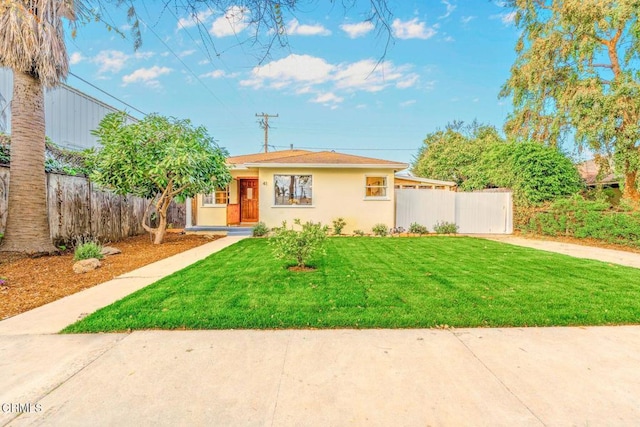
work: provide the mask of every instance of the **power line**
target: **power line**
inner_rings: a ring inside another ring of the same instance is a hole
[[[136,111],[144,116],[148,115],[147,114],[135,107],[122,100],[102,89],[90,82],[71,72],[69,72],[69,76],[70,75],[81,81],[85,83],[104,94],[126,106]]]
[[[155,30],[144,21],[140,18],[138,18],[154,35],[167,49],[184,67],[188,71],[221,105],[226,107],[225,103],[219,98],[215,94],[186,64],[168,45],[155,31]]]

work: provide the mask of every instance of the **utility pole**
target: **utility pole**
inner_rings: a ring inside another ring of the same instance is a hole
[[[271,117],[276,118],[280,115],[277,114],[273,115],[266,114],[264,113],[258,114],[256,112],[255,116],[258,117],[262,117],[262,120],[259,121],[260,125],[264,130],[264,153],[268,152],[268,138],[269,122],[269,118]]]

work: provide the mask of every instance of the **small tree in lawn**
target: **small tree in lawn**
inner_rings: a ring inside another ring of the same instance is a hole
[[[91,179],[96,183],[121,195],[130,194],[151,199],[143,218],[143,227],[154,236],[154,244],[162,243],[167,225],[167,210],[173,198],[182,199],[226,187],[232,178],[225,163],[227,152],[216,145],[204,127],[195,127],[187,120],[181,120],[154,115],[150,115],[140,122],[128,124],[125,113],[113,113],[106,116],[93,133],[98,137],[101,146],[94,154],[91,160]],[[151,207],[155,204],[158,220],[158,227],[154,228],[147,224]]]
[[[274,234],[270,237],[269,242],[274,248],[274,255],[276,258],[295,261],[298,268],[305,268],[310,258],[317,254],[324,254],[324,245],[327,236],[328,228],[320,223],[307,222],[301,223],[300,219],[295,219],[294,224],[299,226],[302,230],[295,230],[293,227],[288,229],[286,221],[283,222],[282,227],[274,229]]]

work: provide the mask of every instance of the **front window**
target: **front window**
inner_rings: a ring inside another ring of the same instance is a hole
[[[228,188],[224,189],[218,190],[212,193],[203,195],[203,206],[227,205],[228,201]]]
[[[367,176],[366,179],[365,197],[387,197],[387,178],[383,176]]]
[[[275,205],[312,205],[312,175],[274,175],[274,187]]]

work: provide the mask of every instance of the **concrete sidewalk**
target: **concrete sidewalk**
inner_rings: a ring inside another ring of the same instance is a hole
[[[0,321],[0,335],[45,334],[56,333],[83,317],[124,297],[160,279],[177,271],[245,238],[247,236],[235,236],[221,238],[121,275],[114,279],[13,317]]]
[[[640,425],[640,326],[619,327],[428,330],[294,330],[272,331],[142,331],[129,334],[0,336],[0,402],[4,403],[0,423],[15,426],[31,425],[98,426],[128,425],[341,426],[345,425],[444,426]],[[18,414],[16,404],[22,404],[26,413]]]

